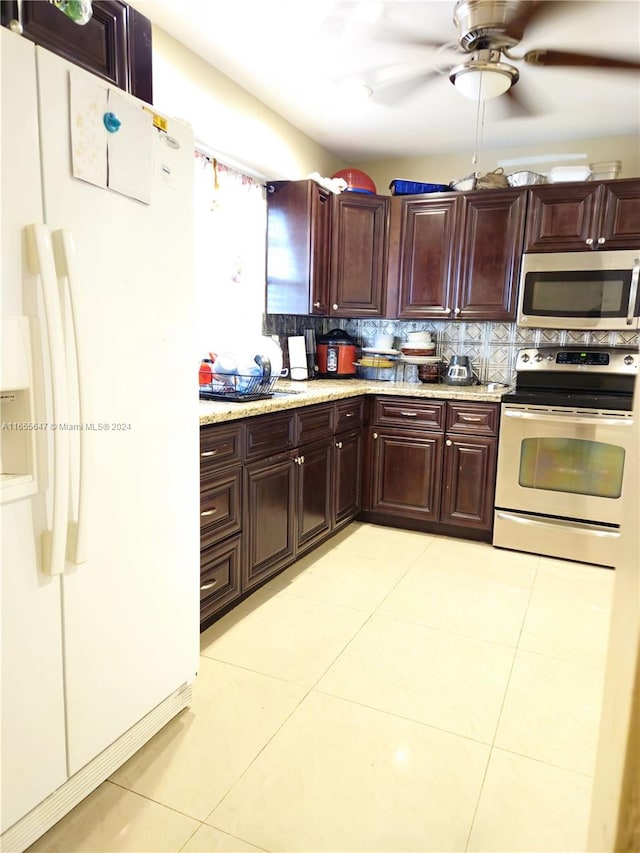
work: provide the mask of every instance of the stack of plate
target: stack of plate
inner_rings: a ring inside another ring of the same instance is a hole
[[[395,349],[380,349],[369,347],[362,347],[363,354],[357,365],[364,367],[385,368],[394,367],[397,362],[400,351]]]
[[[407,363],[414,364],[426,364],[434,360],[439,361],[440,359],[434,356],[435,350],[435,343],[430,341],[426,342],[417,342],[410,340],[401,346],[402,360]]]

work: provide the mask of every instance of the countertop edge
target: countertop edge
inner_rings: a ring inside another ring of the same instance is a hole
[[[495,390],[488,391],[486,386],[451,386],[443,384],[425,384],[353,379],[343,380],[315,380],[304,382],[278,382],[275,395],[269,399],[249,402],[200,401],[200,426],[228,422],[343,399],[367,395],[392,396],[402,396],[431,399],[500,403],[503,394],[509,390],[508,386]]]

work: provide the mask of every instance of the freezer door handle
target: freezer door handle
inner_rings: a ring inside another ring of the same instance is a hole
[[[75,486],[77,491],[77,516],[75,520],[69,520],[69,535],[67,551],[67,557],[73,564],[78,565],[87,562],[87,536],[88,494],[87,433],[83,426],[88,423],[86,397],[89,384],[86,368],[85,356],[87,349],[83,342],[83,334],[79,275],[77,271],[75,246],[73,235],[69,230],[61,229],[52,233],[52,242],[57,275],[59,282],[60,294],[64,294],[65,280],[69,299],[71,324],[73,335],[76,374],[77,406],[80,428],[79,435],[77,475]]]
[[[64,340],[61,308],[51,239],[47,227],[39,222],[25,227],[28,260],[31,272],[39,277],[41,282],[51,373],[51,381],[53,449],[53,475],[51,528],[42,532],[41,569],[43,573],[51,575],[63,574],[65,565],[66,539],[68,511],[69,481],[69,443],[67,430],[58,428],[68,420],[68,394]]]

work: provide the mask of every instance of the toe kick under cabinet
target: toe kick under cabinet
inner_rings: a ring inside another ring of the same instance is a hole
[[[201,427],[201,628],[206,627],[247,594],[325,540],[359,513],[361,504],[363,397],[248,418],[242,421]]]
[[[499,408],[498,404],[386,397],[376,397],[371,404],[367,434],[366,494],[364,518],[368,520],[446,534],[489,541],[491,536],[496,467]]]

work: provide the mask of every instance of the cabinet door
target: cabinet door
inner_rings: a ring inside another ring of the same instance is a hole
[[[362,458],[362,433],[360,429],[347,433],[342,433],[335,436],[333,460],[334,482],[334,526],[338,526],[352,519],[359,513],[361,506]]]
[[[493,518],[497,442],[495,438],[474,437],[451,434],[447,436],[445,444],[443,477],[444,483],[441,521],[448,524],[457,525],[490,531]]]
[[[456,225],[460,199],[451,197],[442,199],[410,200],[405,198],[394,200],[391,241],[395,251],[396,243],[398,255],[397,261],[398,297],[397,316],[403,319],[418,318],[445,318],[450,316],[453,307],[451,289],[455,278],[457,259]]]
[[[526,192],[521,190],[484,191],[463,197],[463,224],[461,234],[461,251],[460,268],[454,316],[460,319],[508,321],[515,319],[516,290],[519,273],[524,231],[526,203]]]
[[[331,294],[330,315],[343,317],[382,316],[386,267],[386,247],[388,211],[389,201],[388,197],[343,193],[332,200],[333,207],[331,235]]]
[[[245,509],[243,526],[246,557],[243,572],[243,592],[269,577],[293,559],[295,545],[294,540],[294,465],[292,457],[280,455],[248,465],[245,469]]]
[[[296,550],[300,554],[312,547],[328,535],[331,529],[331,465],[332,439],[328,437],[325,441],[295,450],[293,460],[296,465]]]
[[[306,315],[310,313],[327,316],[329,312],[329,262],[331,214],[331,194],[313,181],[280,181],[269,184],[267,190],[267,313]]]
[[[587,182],[579,184],[538,186],[528,191],[528,203],[525,245],[525,252],[555,252],[588,250],[593,244],[597,215],[597,206],[600,184]]]
[[[87,24],[80,26],[49,3],[21,0],[21,18],[25,37],[150,104],[152,100],[152,38],[151,21],[121,0],[93,0],[93,14]],[[7,26],[10,19],[18,17],[17,2],[2,2],[2,25]]]
[[[393,432],[381,431],[373,432],[373,463],[371,511],[411,518],[436,521],[439,517],[441,486],[443,435],[398,430]]]
[[[603,184],[602,189],[602,210],[598,232],[596,240],[599,249],[636,249],[640,244],[640,181],[614,181]]]

